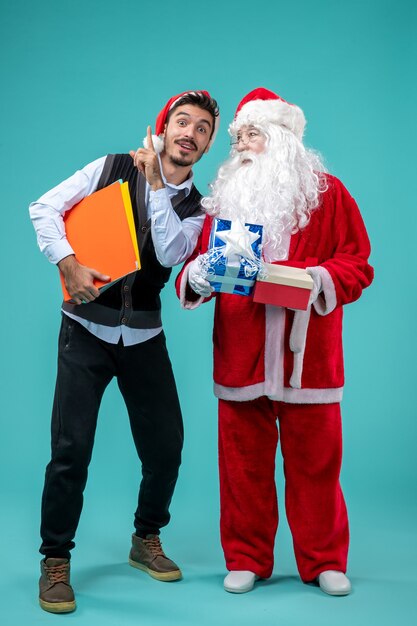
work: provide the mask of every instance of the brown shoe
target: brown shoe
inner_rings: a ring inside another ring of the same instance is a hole
[[[70,584],[70,564],[68,559],[60,558],[48,558],[41,561],[41,576],[39,582],[39,601],[41,608],[48,612],[57,613],[64,613],[74,611],[76,606],[73,589]]]
[[[152,577],[161,581],[173,581],[181,579],[182,575],[181,571],[177,565],[165,555],[158,535],[149,534],[146,538],[141,538],[133,534],[132,537],[132,546],[129,556],[129,565],[146,572]]]

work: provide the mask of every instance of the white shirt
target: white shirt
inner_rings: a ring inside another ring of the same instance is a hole
[[[89,164],[39,198],[36,202],[30,204],[29,211],[37,236],[38,245],[50,262],[56,264],[65,257],[74,253],[66,237],[63,215],[81,200],[95,191],[104,167],[106,157],[102,157]],[[183,188],[189,195],[194,177],[191,171],[190,177],[180,185],[169,184],[162,173],[165,188],[153,192],[147,182],[145,200],[147,208],[148,219],[151,218],[151,235],[158,260],[164,267],[172,267],[186,260],[194,250],[204,222],[204,216],[190,217],[181,221],[172,207],[170,199]],[[162,327],[154,329],[140,329],[130,328],[124,325],[113,327],[97,324],[64,311],[64,313],[81,324],[97,337],[107,342],[117,344],[121,336],[123,344],[127,346],[145,341],[161,332]]]

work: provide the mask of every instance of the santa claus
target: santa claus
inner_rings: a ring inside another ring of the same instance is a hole
[[[221,540],[229,573],[223,584],[227,591],[237,593],[250,592],[256,580],[270,577],[273,569],[273,550],[278,521],[278,510],[274,474],[277,443],[280,438],[284,465],[286,514],[292,534],[296,561],[303,582],[316,582],[324,592],[333,595],[348,595],[352,586],[346,575],[349,535],[347,511],[339,480],[342,454],[342,439],[340,406],[344,381],[342,345],[342,323],[343,305],[356,300],[372,281],[373,269],[368,263],[370,245],[363,221],[355,201],[340,181],[326,172],[319,155],[305,147],[302,140],[306,120],[301,109],[263,88],[257,88],[241,100],[229,130],[232,140],[231,157],[220,167],[211,195],[202,201],[207,214],[203,231],[194,254],[185,265],[177,280],[177,290],[183,307],[191,310],[215,295],[214,346],[214,391],[219,400],[219,454],[221,510]],[[305,268],[314,282],[307,311],[300,311],[254,302],[252,297],[213,292],[202,268],[214,216],[260,224],[264,227],[263,257],[268,262]]]

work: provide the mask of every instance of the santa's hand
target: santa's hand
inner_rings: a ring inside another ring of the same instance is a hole
[[[165,187],[161,173],[158,157],[153,144],[151,127],[148,125],[147,132],[147,148],[140,148],[135,152],[130,150],[130,156],[134,159],[134,164],[140,172],[144,175],[152,190],[156,191]]]
[[[214,289],[207,280],[203,277],[201,267],[201,255],[189,264],[188,269],[188,282],[192,290],[199,295],[203,297],[208,297],[213,293]]]

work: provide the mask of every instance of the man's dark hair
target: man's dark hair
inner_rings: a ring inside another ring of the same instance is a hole
[[[168,123],[171,116],[175,109],[181,106],[188,104],[195,105],[204,110],[208,111],[211,115],[213,119],[213,124],[210,137],[210,140],[213,134],[215,126],[215,118],[219,116],[219,108],[216,100],[212,98],[201,92],[192,92],[194,93],[189,93],[181,97],[175,104],[169,112],[166,119],[166,123]]]

